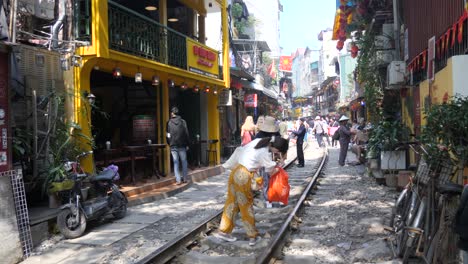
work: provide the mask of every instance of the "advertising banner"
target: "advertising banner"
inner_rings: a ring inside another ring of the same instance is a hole
[[[244,107],[251,107],[253,108],[257,107],[257,94],[248,94],[244,96]]]
[[[291,72],[292,70],[292,57],[290,56],[281,56],[280,58],[280,62],[279,69],[280,71],[284,71]]]
[[[214,78],[219,79],[219,56],[217,51],[213,49],[207,47],[193,40],[186,38],[187,52],[187,67],[189,71]]]

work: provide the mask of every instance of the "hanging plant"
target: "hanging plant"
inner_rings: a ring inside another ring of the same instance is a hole
[[[381,78],[378,71],[376,71],[377,66],[376,57],[376,50],[374,44],[375,35],[367,33],[362,35],[362,37],[355,44],[360,47],[358,61],[356,70],[357,72],[357,81],[360,83],[364,90],[364,95],[367,108],[369,112],[369,118],[372,123],[377,123],[381,118],[382,113],[381,112],[380,103],[383,96],[383,88],[381,85]]]

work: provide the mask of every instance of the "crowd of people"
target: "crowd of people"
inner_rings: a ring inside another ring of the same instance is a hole
[[[290,143],[295,144],[297,153],[297,167],[301,168],[305,166],[303,147],[304,142],[313,143],[315,137],[317,149],[327,146],[333,148],[340,147],[339,165],[344,167],[349,145],[357,158],[356,164],[363,162],[365,147],[368,139],[367,134],[370,126],[365,124],[364,119],[361,119],[349,126],[349,118],[344,115],[340,117],[317,116],[313,119],[304,117],[293,120],[283,119],[277,121],[274,117],[260,115],[255,124],[253,116],[247,116],[240,130],[241,144],[223,165],[224,169],[231,170],[228,182],[226,199],[219,229],[215,234],[220,239],[231,242],[237,240],[231,234],[235,224],[235,217],[239,212],[251,246],[255,245],[260,238],[256,228],[253,208],[254,196],[252,190],[260,189],[259,193],[265,204],[265,208],[271,208],[272,204],[268,199],[269,180],[284,164]],[[179,116],[177,107],[172,107],[171,112],[171,118],[167,124],[167,141],[171,149],[171,153],[174,163],[174,170],[176,178],[176,184],[181,184],[187,181],[187,157],[186,153],[189,143],[188,129],[184,120]],[[182,172],[181,172],[178,165],[182,165]]]

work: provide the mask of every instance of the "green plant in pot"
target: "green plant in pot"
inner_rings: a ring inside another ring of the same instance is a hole
[[[368,145],[370,151],[375,151],[377,154],[382,151],[392,151],[397,149],[397,147],[400,147],[402,141],[407,141],[409,137],[409,131],[407,127],[403,126],[401,122],[397,120],[391,121],[382,121],[378,123],[371,132]]]
[[[54,129],[53,133],[50,137],[48,158],[42,173],[43,181],[43,194],[47,193],[50,197],[56,196],[57,193],[61,191],[71,189],[73,186],[73,182],[67,178],[67,173],[64,166],[65,161],[69,160],[73,161],[78,154],[84,151],[83,142],[91,142],[93,141],[81,133],[81,127],[77,125],[77,124],[66,119],[65,115],[64,98],[59,96],[51,98],[57,102],[58,114],[54,121]]]
[[[386,120],[378,123],[371,132],[368,145],[368,158],[381,158],[381,169],[406,169],[406,159],[405,152],[401,149],[400,149],[402,141],[408,141],[409,135],[409,130],[407,127],[403,126],[401,122],[397,120]]]
[[[425,144],[428,151],[428,157],[426,157],[428,161],[437,161],[444,158],[447,159],[450,152],[453,161],[454,159],[459,168],[468,167],[468,97],[455,96],[446,103],[438,105],[432,105],[426,113],[426,125],[423,127],[421,135],[421,141]],[[448,149],[448,152],[441,151],[442,147]]]

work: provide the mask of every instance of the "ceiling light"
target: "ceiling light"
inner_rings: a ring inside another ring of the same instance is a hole
[[[142,74],[141,72],[137,72],[135,75],[135,83],[142,83]]]
[[[178,18],[169,18],[168,21],[171,22],[178,22]]]
[[[121,69],[119,67],[115,67],[112,72],[113,77],[116,79],[120,79],[122,76]]]
[[[152,78],[152,85],[154,86],[158,86],[160,81],[159,76],[155,75],[153,75]]]
[[[144,8],[148,11],[156,11],[157,9],[157,7],[152,5],[149,5]]]

